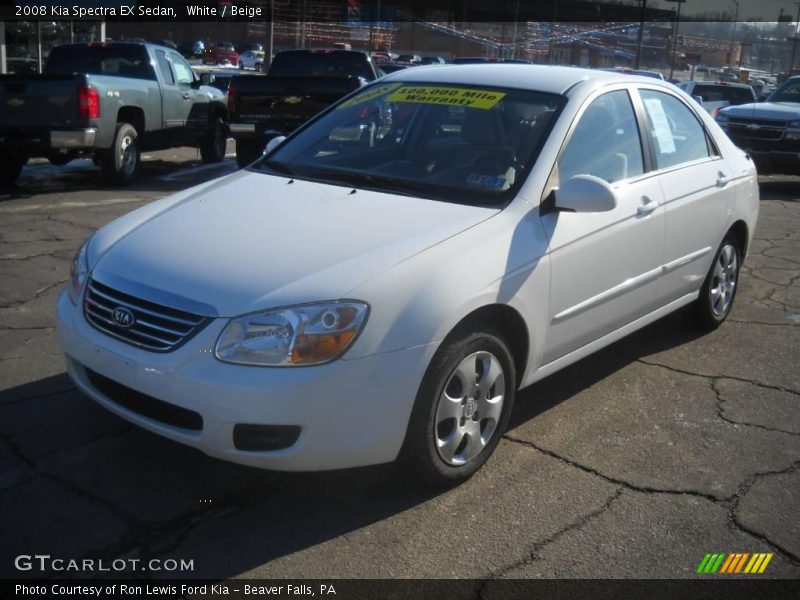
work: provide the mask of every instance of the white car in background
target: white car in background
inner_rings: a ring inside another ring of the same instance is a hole
[[[246,51],[239,55],[238,65],[239,69],[253,69],[259,72],[264,61],[265,53],[266,52],[254,50],[252,51]]]
[[[70,283],[57,302],[57,328],[69,375],[84,392],[111,411],[147,429],[225,460],[278,470],[324,470],[402,460],[414,465],[426,480],[447,485],[469,478],[491,455],[507,425],[516,392],[677,309],[690,305],[702,327],[713,330],[729,316],[738,285],[739,269],[753,235],[758,211],[757,173],[749,159],[691,99],[670,84],[649,78],[571,68],[493,64],[425,67],[400,71],[359,89],[282,140],[272,140],[266,155],[242,171],[151,203],[101,228],[76,252]]]

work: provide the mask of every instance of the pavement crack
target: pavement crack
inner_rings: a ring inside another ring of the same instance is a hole
[[[660,368],[680,374],[711,380],[720,380],[725,379],[750,384],[759,388],[788,393],[796,396],[800,396],[800,392],[783,386],[766,384],[757,380],[727,375],[710,375],[691,371],[655,362],[650,361],[637,357],[625,354],[617,350],[616,353],[623,358],[632,362],[638,362],[645,365]]]
[[[70,279],[63,279],[43,287],[36,291],[33,297],[27,299],[14,301],[10,303],[0,305],[0,308],[14,308],[28,303],[39,298],[44,293],[54,288],[58,287],[67,283]]]
[[[800,565],[800,555],[799,555],[771,539],[765,534],[754,529],[743,523],[739,518],[737,514],[737,510],[741,500],[758,480],[776,475],[781,475],[797,471],[800,466],[800,459],[785,468],[779,470],[767,471],[754,474],[740,486],[735,494],[731,498],[728,514],[729,523],[735,528],[761,541],[766,544],[796,565]]]
[[[685,489],[658,488],[636,484],[619,478],[608,475],[592,467],[582,464],[532,442],[511,436],[507,433],[503,438],[528,447],[540,453],[560,461],[567,465],[600,478],[610,483],[623,487],[632,491],[649,494],[687,495],[702,498],[715,503],[726,502],[729,498],[716,496],[695,490]]]
[[[724,409],[725,401],[722,395],[722,390],[719,390],[718,383],[722,378],[713,378],[711,382],[711,388],[716,397],[716,408],[717,416],[722,420],[733,425],[743,426],[761,429],[767,431],[785,434],[795,436],[800,436],[800,433],[774,427],[753,423],[731,419],[724,414]]]
[[[5,443],[12,455],[28,466],[31,470],[44,479],[56,484],[85,499],[102,506],[109,510],[116,516],[122,520],[129,528],[135,527],[139,524],[134,516],[111,502],[101,497],[95,495],[75,484],[67,479],[54,474],[42,468],[37,462],[26,455],[14,442],[9,435],[4,434],[0,434],[0,437]]]
[[[624,491],[624,487],[618,487],[606,500],[600,507],[582,515],[544,539],[534,543],[529,550],[529,555],[521,559],[490,573],[483,581],[478,591],[477,598],[482,598],[486,586],[490,580],[501,578],[515,570],[541,559],[540,553],[544,548],[553,543],[568,533],[582,528],[590,522],[604,513],[619,499]]]

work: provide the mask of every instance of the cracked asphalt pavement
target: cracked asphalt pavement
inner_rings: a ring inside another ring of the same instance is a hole
[[[199,578],[458,577],[592,577],[691,578],[706,552],[774,552],[766,577],[800,577],[800,198],[800,178],[763,177],[761,215],[731,318],[715,333],[699,336],[679,312],[520,393],[509,430],[484,470],[463,486],[440,494],[421,489],[389,466],[316,474],[271,473],[223,463],[129,425],[82,396],[67,379],[53,329],[54,300],[68,278],[71,254],[92,231],[119,215],[192,184],[234,170],[232,158],[212,168],[200,166],[196,151],[184,149],[150,154],[140,181],[129,189],[106,188],[92,163],[77,163],[60,170],[40,161],[26,167],[17,189],[0,197],[0,528],[0,577],[41,576],[13,570],[13,556],[38,553],[67,558],[192,558],[193,573],[133,573],[138,577],[190,576]]]

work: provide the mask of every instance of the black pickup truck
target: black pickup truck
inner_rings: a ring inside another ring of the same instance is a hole
[[[266,75],[234,76],[228,89],[229,134],[236,139],[236,155],[239,166],[246,166],[260,156],[267,142],[272,138],[288,134],[313,116],[344,96],[361,86],[378,78],[378,73],[369,55],[363,52],[331,49],[308,49],[280,52],[274,57]]]
[[[29,157],[47,157],[53,164],[62,165],[79,156],[92,156],[109,178],[120,183],[133,179],[139,171],[141,151],[181,146],[199,146],[204,163],[224,160],[227,131],[226,127],[227,113],[224,93],[206,83],[213,83],[209,75],[199,78],[178,52],[166,47],[144,43],[98,43],[58,46],[51,51],[42,74],[0,75],[0,184],[13,184]]]

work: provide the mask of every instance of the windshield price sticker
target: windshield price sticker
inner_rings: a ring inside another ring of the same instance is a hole
[[[426,86],[407,86],[397,90],[388,98],[388,102],[402,102],[456,106],[461,106],[469,108],[491,109],[507,94],[499,92],[478,89]]]
[[[394,91],[402,85],[401,83],[394,83],[390,84],[379,85],[342,103],[337,106],[338,109],[347,108],[369,101]]]

